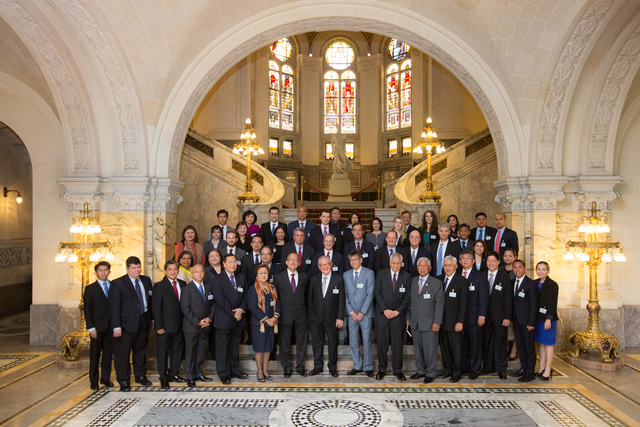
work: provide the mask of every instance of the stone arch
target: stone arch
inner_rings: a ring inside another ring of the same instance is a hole
[[[375,4],[355,5],[339,10],[344,15],[340,17],[328,16],[329,11],[312,7],[292,10],[280,10],[268,16],[255,17],[241,22],[211,42],[193,62],[188,65],[169,95],[159,120],[158,127],[150,146],[151,174],[177,179],[179,175],[179,162],[188,125],[198,106],[216,81],[237,62],[252,52],[279,38],[298,33],[346,28],[377,33],[402,39],[431,56],[445,66],[461,81],[477,102],[489,125],[494,139],[498,161],[499,177],[516,176],[526,176],[529,172],[525,146],[520,124],[512,104],[502,84],[485,61],[471,48],[438,23],[418,15],[389,14],[388,10]]]

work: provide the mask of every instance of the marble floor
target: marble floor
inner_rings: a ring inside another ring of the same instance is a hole
[[[339,378],[333,378],[326,373],[312,379],[296,376],[286,379],[281,375],[273,374],[274,381],[256,383],[255,374],[247,380],[235,380],[230,387],[217,382],[203,383],[192,389],[177,385],[167,392],[160,389],[157,375],[150,369],[149,378],[153,383],[151,387],[134,386],[131,393],[123,393],[117,389],[90,390],[86,368],[64,368],[59,363],[58,348],[28,346],[28,313],[0,319],[0,425],[17,426],[257,426],[430,426],[458,425],[467,426],[606,426],[640,425],[640,348],[629,348],[622,353],[625,365],[620,371],[608,373],[577,368],[565,362],[566,355],[558,354],[554,362],[555,375],[549,383],[537,381],[523,385],[512,378],[502,382],[495,376],[482,376],[474,381],[464,379],[456,385],[440,378],[428,386],[415,379],[402,382],[389,375],[381,382],[363,375],[347,376],[343,370]]]

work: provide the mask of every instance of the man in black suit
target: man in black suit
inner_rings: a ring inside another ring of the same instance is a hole
[[[236,246],[238,239],[238,235],[236,230],[228,230],[226,238],[226,246],[220,251],[223,256],[230,254],[235,255],[238,266],[242,269],[242,260],[246,254],[246,253],[243,249]]]
[[[401,217],[403,224],[405,228],[406,235],[410,235],[411,231],[418,230],[415,226],[411,225],[411,217],[412,217],[410,212],[405,210],[401,213]]]
[[[309,282],[308,275],[298,269],[299,259],[295,253],[290,253],[286,259],[286,270],[274,276],[274,283],[281,306],[281,314],[278,322],[279,326],[280,350],[280,361],[284,371],[284,378],[291,378],[293,367],[290,353],[291,339],[295,331],[296,347],[296,372],[303,377],[307,376],[305,366],[308,320],[306,302]]]
[[[270,221],[262,224],[260,234],[262,238],[264,245],[269,245],[274,239],[275,228],[281,226],[286,228],[286,224],[279,221],[280,209],[276,206],[272,206],[269,210],[269,217]]]
[[[462,252],[468,250],[472,250],[474,240],[470,238],[470,229],[469,224],[463,223],[459,225],[457,230],[458,234],[458,240],[460,244]]]
[[[261,263],[266,265],[269,269],[269,282],[274,284],[274,276],[284,270],[282,265],[272,262],[273,258],[273,252],[269,246],[265,246],[260,250]],[[247,276],[247,282],[249,286],[255,283],[255,266],[253,269],[249,269]]]
[[[525,265],[523,261],[518,259],[513,264],[513,270],[516,276],[514,287],[513,319],[514,323],[514,330],[521,363],[520,369],[511,375],[515,377],[519,377],[519,382],[529,382],[535,379],[535,365],[536,361],[535,348],[535,327],[538,309],[538,291],[536,283],[525,274]]]
[[[362,259],[362,266],[375,271],[375,259],[374,255],[375,251],[373,244],[364,240],[364,229],[361,223],[352,224],[352,231],[353,241],[344,244],[344,260],[343,264],[345,267],[345,271],[347,271],[351,268],[348,254],[354,251],[360,252]]]
[[[293,253],[297,254],[299,259],[298,270],[308,274],[311,267],[314,251],[313,247],[305,242],[305,231],[301,228],[297,228],[293,234],[293,241],[289,241],[282,247],[281,260],[286,260],[289,254]]]
[[[331,234],[330,225],[330,211],[327,209],[322,209],[320,216],[320,225],[312,230],[310,234],[309,244],[314,248],[314,255],[322,252],[324,248],[323,242],[325,237],[329,234]],[[334,235],[335,239],[334,247],[338,248],[342,248],[342,239],[340,235]]]
[[[402,262],[402,254],[396,252],[390,257],[389,267],[380,270],[377,274],[374,289],[375,300],[374,311],[375,328],[377,345],[378,369],[376,380],[382,380],[386,375],[388,360],[387,353],[391,344],[393,373],[400,379],[405,378],[402,372],[403,364],[403,347],[406,324],[406,311],[410,302],[410,295],[411,277],[408,272],[401,270]]]
[[[100,382],[107,387],[112,387],[114,383],[110,382],[111,366],[113,355],[113,333],[109,326],[108,294],[110,285],[108,279],[110,272],[110,264],[104,260],[96,264],[94,268],[97,280],[86,287],[83,298],[86,326],[90,336],[90,366],[89,375],[91,390],[99,390],[99,366],[101,370]]]
[[[413,230],[409,235],[409,241],[410,245],[407,249],[409,253],[409,257],[406,261],[408,264],[408,271],[411,277],[415,277],[419,275],[417,268],[417,260],[423,257],[429,258],[430,254],[430,249],[421,245],[422,240],[420,230]]]
[[[478,212],[475,216],[477,226],[470,230],[470,234],[469,237],[472,241],[483,240],[486,242],[489,248],[493,248],[493,242],[495,237],[496,229],[492,227],[487,226],[487,215],[483,212]]]
[[[185,382],[185,379],[179,376],[184,344],[184,338],[182,328],[182,319],[183,315],[180,305],[180,296],[186,283],[178,278],[179,267],[176,261],[170,260],[165,263],[165,277],[161,281],[154,284],[152,301],[156,333],[156,347],[157,369],[160,379],[162,389],[170,389],[169,382]],[[167,364],[170,356],[170,365]]]
[[[309,286],[308,305],[314,363],[314,368],[308,375],[317,375],[323,371],[323,350],[326,333],[328,348],[328,367],[332,377],[338,377],[337,367],[338,355],[338,331],[343,325],[343,320],[345,316],[345,289],[342,275],[332,272],[332,262],[327,256],[321,256],[318,261],[318,265],[321,274],[311,277]]]
[[[252,237],[251,242],[252,251],[246,254],[245,255],[242,260],[242,271],[244,275],[248,278],[254,271],[257,266],[261,264],[261,250],[263,247],[263,241],[261,236],[257,235]],[[254,282],[247,282],[251,284]]]
[[[506,215],[503,213],[498,213],[495,217],[495,223],[497,228],[494,240],[494,251],[499,252],[501,258],[504,254],[504,251],[508,248],[513,249],[517,258],[519,246],[518,237],[516,232],[506,227]]]
[[[312,229],[316,228],[316,224],[311,221],[307,220],[308,212],[306,206],[299,206],[297,210],[297,220],[293,221],[287,225],[287,232],[291,240],[294,236],[294,232],[296,228],[302,228],[304,232],[304,242],[308,243],[310,237],[310,233]]]
[[[222,239],[226,240],[226,235],[228,231],[235,230],[228,225],[227,224],[229,214],[227,213],[229,212],[224,209],[220,209],[217,213],[218,224],[221,228],[222,233],[221,234]]]
[[[513,286],[505,269],[499,269],[500,257],[498,253],[490,250],[486,260],[488,271],[483,273],[487,275],[487,280],[489,284],[489,305],[483,331],[484,354],[483,359],[483,373],[487,374],[497,370],[500,379],[505,380],[508,360],[507,355],[507,329],[511,323],[513,308]]]
[[[454,383],[459,381],[462,373],[462,352],[463,328],[466,318],[469,289],[469,281],[456,272],[457,266],[457,259],[453,256],[449,255],[444,258],[443,266],[444,274],[439,278],[443,281],[444,303],[443,321],[440,331],[440,343],[442,359],[444,367],[444,374],[441,378],[446,378],[450,377],[450,382]]]
[[[316,253],[312,259],[311,269],[308,275],[313,276],[320,273],[318,265],[318,261],[321,256],[328,256],[332,263],[332,272],[341,275],[344,271],[344,264],[343,266],[344,259],[343,255],[336,250],[335,245],[335,237],[331,234],[327,234],[323,239],[323,250]]]
[[[344,223],[340,220],[341,216],[341,210],[337,207],[333,207],[330,212],[331,213],[330,228],[330,232],[335,236],[340,236],[336,239],[342,242],[342,246],[336,246],[336,250],[341,253],[344,253],[344,245],[348,243],[353,241],[352,229],[347,228],[347,224]],[[346,263],[348,266],[349,262]]]
[[[229,254],[224,257],[224,271],[215,277],[213,287],[216,360],[216,367],[218,376],[223,384],[231,384],[231,378],[246,379],[249,375],[239,370],[239,347],[243,330],[246,324],[244,313],[247,307],[245,294],[246,282],[245,276],[237,271],[237,264],[235,256]]]
[[[431,243],[430,251],[431,253],[431,264],[434,270],[433,273],[437,277],[442,275],[443,262],[445,257],[450,255],[458,259],[461,253],[461,248],[458,240],[450,240],[451,229],[449,224],[445,222],[439,225],[438,230],[439,240],[435,242]]]
[[[375,271],[376,273],[385,268],[389,265],[390,257],[393,253],[399,253],[402,257],[402,263],[401,268],[404,272],[408,270],[408,252],[405,248],[397,246],[397,239],[398,241],[397,233],[393,230],[391,230],[386,233],[385,240],[386,244],[375,252],[374,259],[375,257]]]
[[[137,383],[148,387],[151,383],[147,378],[146,353],[148,344],[149,330],[153,328],[153,323],[151,297],[152,282],[148,276],[141,275],[142,268],[140,259],[131,255],[126,261],[126,268],[127,274],[113,281],[109,291],[109,304],[110,322],[113,329],[114,363],[117,378],[121,391],[130,391],[130,384],[131,366],[129,361],[132,354],[134,376]]]
[[[472,250],[463,251],[460,257],[460,263],[462,267],[461,275],[469,281],[469,301],[464,329],[464,337],[462,353],[462,366],[463,372],[470,372],[469,379],[473,380],[477,379],[481,371],[482,363],[482,333],[487,314],[489,298],[489,287],[486,272],[478,270],[474,267],[474,256]]]

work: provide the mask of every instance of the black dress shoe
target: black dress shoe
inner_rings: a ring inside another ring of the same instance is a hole
[[[151,381],[148,380],[146,376],[142,376],[144,377],[137,377],[135,381],[135,382],[144,386],[148,386],[152,385]]]
[[[231,376],[232,378],[241,379],[247,379],[249,375],[243,372],[238,372],[240,373],[232,373]]]
[[[445,379],[451,377],[452,374],[450,373],[445,372],[440,378]]]
[[[170,377],[168,378],[170,382],[178,382],[182,383],[187,381],[186,378],[175,375],[177,376]]]
[[[112,381],[108,380],[101,380],[100,383],[104,385],[106,387],[113,387],[114,385],[114,383]]]
[[[92,384],[90,387],[90,389],[95,391],[99,390],[99,386],[96,384]]]
[[[375,377],[377,379],[375,380],[380,380],[384,379],[384,378],[386,374],[381,372],[378,372]]]
[[[551,373],[550,375],[545,377],[544,375],[540,375],[540,380],[543,381],[549,381],[551,379],[552,375]]]
[[[196,387],[196,384],[194,380],[187,380],[186,382],[188,387]]]
[[[347,373],[347,375],[356,375],[358,373],[364,372],[360,369],[354,369],[356,368],[349,370]]]
[[[535,375],[531,374],[532,375],[525,375],[521,376],[518,380],[520,382],[530,382],[536,379]]]
[[[365,373],[367,376],[368,377],[370,378],[374,376],[373,371],[371,370],[366,370]]]
[[[307,372],[303,369],[297,369],[296,371],[300,376],[305,377],[307,376]]]
[[[331,372],[330,370],[330,375],[335,378],[336,377],[340,376],[339,375],[337,371],[338,370],[332,370]]]
[[[291,370],[285,370],[284,373],[284,377],[286,378],[290,378],[292,374]]]
[[[499,378],[499,379],[503,380],[507,380],[507,377],[505,373],[500,373],[498,374]]]
[[[168,382],[167,381],[163,381],[162,383],[161,381],[161,389],[165,389],[166,390],[170,389],[170,386]]]
[[[455,383],[459,382],[460,378],[459,376],[451,376],[450,380],[449,381],[449,382],[454,383]]]
[[[224,377],[226,378],[221,378],[220,380],[222,384],[226,385],[231,384],[231,380],[230,377]]]
[[[124,392],[128,392],[131,391],[131,388],[129,383],[128,382],[124,382],[120,384],[120,391]]]
[[[398,374],[394,374],[394,375],[397,379],[401,381],[405,381],[406,379],[405,375],[402,373],[396,373]]]
[[[474,373],[471,373],[468,377],[469,380],[474,380],[478,378],[478,374]]]
[[[324,371],[321,369],[312,369],[314,370],[310,371],[308,375],[310,376],[314,376],[322,373]]]
[[[421,374],[420,374],[416,372],[417,373],[415,373],[409,377],[411,378],[409,379],[418,379],[423,378],[427,375]]]
[[[428,384],[428,383],[432,383],[434,380],[434,378],[432,377],[425,376],[423,383]]]
[[[516,377],[518,378],[524,376],[524,371],[520,370],[517,371],[510,374],[511,377]]]
[[[201,375],[197,377],[194,379],[200,381],[205,382],[212,382],[213,380],[212,378],[204,376],[205,375]]]

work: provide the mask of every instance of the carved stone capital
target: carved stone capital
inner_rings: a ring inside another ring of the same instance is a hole
[[[65,202],[69,211],[74,211],[83,210],[85,202],[89,204],[89,209],[93,211],[101,211],[104,206],[104,195],[101,188],[102,180],[96,177],[80,178],[67,177],[58,179],[58,184],[62,187],[63,191],[58,197]]]
[[[183,198],[179,193],[184,188],[184,184],[181,182],[168,179],[155,179],[150,183],[149,190],[149,194],[148,209],[155,211],[175,213],[178,204],[182,203]]]
[[[509,178],[495,182],[494,186],[498,191],[495,201],[502,204],[504,212],[523,212],[545,210],[550,210],[555,211],[557,208],[557,202],[564,199],[565,195],[562,189],[563,185],[567,183],[568,179],[561,177],[532,177],[530,178]]]
[[[592,202],[596,201],[597,209],[604,211],[609,211],[613,209],[613,201],[621,197],[620,193],[616,189],[617,185],[623,182],[622,177],[612,176],[584,176],[577,177],[565,186],[565,192],[569,197],[572,203],[572,210],[577,211],[590,210],[592,206]]]

